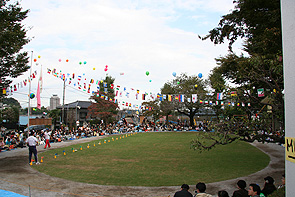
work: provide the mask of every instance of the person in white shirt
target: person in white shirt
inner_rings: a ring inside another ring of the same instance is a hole
[[[34,137],[34,132],[32,132],[34,131],[30,132],[30,136],[27,138],[26,142],[29,148],[29,165],[31,162],[32,155],[33,153],[35,158],[36,164],[41,164],[38,161],[37,152],[36,145],[38,145],[38,141],[36,137]]]
[[[51,147],[50,144],[50,135],[46,129],[44,135],[45,139],[45,142],[46,140],[44,148],[45,150],[48,144],[49,149]]]

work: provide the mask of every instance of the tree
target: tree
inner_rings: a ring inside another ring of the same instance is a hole
[[[6,89],[13,81],[7,78],[15,78],[19,76],[24,72],[25,72],[29,69],[28,62],[29,57],[27,52],[21,52],[23,46],[27,44],[30,40],[26,35],[27,31],[21,23],[27,16],[28,10],[23,11],[18,2],[14,4],[9,4],[10,1],[4,0],[0,0],[0,16],[1,20],[0,27],[0,41],[1,45],[0,50],[0,90]],[[0,98],[4,96],[1,92]]]
[[[52,121],[55,128],[57,122],[60,120],[61,116],[60,110],[58,109],[54,109],[50,111],[49,112],[49,117],[52,118]]]
[[[282,52],[281,20],[280,5],[280,0],[239,0],[234,2],[236,7],[231,13],[222,17],[217,27],[210,31],[208,35],[201,39],[208,39],[217,44],[223,43],[225,38],[229,40],[229,48],[231,52],[227,56],[218,58],[216,60],[219,67],[214,68],[213,73],[221,74],[223,78],[235,84],[239,92],[239,98],[242,102],[246,100],[252,104],[250,109],[254,114],[260,111],[265,106],[264,98],[257,96],[257,89],[264,89],[268,102],[267,104],[271,106],[273,114],[283,125],[284,111],[284,103],[283,94],[284,86],[283,75]],[[240,36],[245,42],[243,50],[249,54],[249,56],[242,55],[238,56],[232,53],[232,45]]]
[[[21,107],[20,103],[15,99],[13,98],[3,98],[3,104],[6,104],[10,106],[14,106],[20,109]]]
[[[147,117],[148,116],[152,116],[153,118],[153,122],[156,122],[159,118],[161,114],[160,107],[160,101],[158,100],[153,100],[155,101],[143,102],[142,104],[143,110],[144,108],[143,113],[143,115]]]
[[[13,123],[17,124],[19,121],[19,108],[18,108],[14,106],[10,107],[8,107],[3,110],[2,110],[1,114],[2,112],[2,119],[6,121],[6,123]]]
[[[189,76],[185,74],[181,74],[181,75],[177,77],[173,80],[170,82],[165,83],[162,89],[161,90],[161,94],[172,95],[173,95],[174,98],[170,101],[164,101],[166,102],[170,102],[170,105],[174,107],[174,110],[177,110],[179,113],[189,117],[190,119],[190,126],[193,126],[194,122],[194,117],[201,107],[201,103],[197,102],[188,101],[187,98],[191,98],[193,94],[197,94],[198,96],[198,100],[206,100],[208,97],[206,89],[205,90],[206,85],[205,81],[204,81],[196,76]],[[184,95],[184,102],[180,102],[179,97],[179,95]]]
[[[270,115],[262,111],[266,105],[272,106],[272,116],[277,118],[281,123],[283,129],[284,108],[283,89],[284,91],[283,75],[282,52],[281,20],[280,5],[280,0],[234,0],[235,9],[229,14],[223,16],[217,27],[209,31],[209,34],[203,37],[198,36],[204,40],[209,39],[216,44],[222,44],[225,39],[229,40],[229,54],[224,57],[220,57],[215,60],[219,66],[213,69],[213,76],[221,76],[224,80],[235,84],[235,88],[237,92],[236,102],[241,102],[250,103],[249,107],[244,109],[244,113],[248,114],[248,120],[239,122],[240,126],[236,131],[233,126],[231,132],[240,135],[250,135],[254,134],[259,130],[266,130],[269,132],[274,132],[274,127],[270,128],[267,124],[270,119]],[[239,56],[232,51],[232,45],[236,42],[239,37],[244,40],[243,50],[248,54],[246,55],[242,54]],[[265,89],[265,97],[258,97],[258,89]],[[220,87],[212,80],[213,88],[217,90]],[[231,125],[237,125],[238,121],[232,120],[235,123]],[[263,127],[257,127],[257,125],[263,125]],[[252,120],[253,115],[257,118]],[[221,128],[219,131],[223,132]]]
[[[89,112],[87,116],[93,119],[100,119],[104,121],[104,123],[113,122],[113,116],[117,114],[118,112],[118,104],[114,103],[114,99],[115,95],[114,93],[113,84],[115,79],[110,76],[106,76],[105,80],[101,83],[99,84],[100,88],[100,92],[97,92],[92,96],[89,98],[95,101],[95,102],[91,104],[88,108]]]

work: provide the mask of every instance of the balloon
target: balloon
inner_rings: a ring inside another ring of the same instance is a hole
[[[66,62],[69,62],[68,58],[67,60],[66,58]]]
[[[38,61],[36,60],[38,59],[34,59],[34,62]]]
[[[179,80],[178,82],[177,80],[177,84],[180,84]]]
[[[152,80],[149,80],[149,82],[152,82]]]
[[[108,69],[106,68],[104,69],[105,73]]]
[[[29,95],[31,99],[35,98],[35,94],[33,93],[32,93]]]
[[[171,74],[175,77],[176,76],[176,72],[174,72]]]
[[[60,62],[61,62],[61,59],[57,60]]]
[[[36,111],[36,108],[33,108],[33,111]]]
[[[95,70],[95,68],[92,69]]]
[[[149,75],[149,71],[146,71],[146,75],[148,76]]]
[[[88,62],[84,61],[84,65],[85,64]]]
[[[40,54],[38,57],[39,58],[41,58]]]
[[[83,62],[79,62],[80,66],[82,63]]]
[[[202,73],[199,73],[198,76],[200,78],[202,78]]]
[[[194,87],[195,87],[195,90],[198,86],[196,83]]]

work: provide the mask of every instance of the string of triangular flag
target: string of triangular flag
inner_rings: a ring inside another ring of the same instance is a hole
[[[34,79],[35,79],[37,75],[37,71],[34,71],[28,78],[22,81],[12,85],[9,87],[3,88],[3,94],[8,95],[6,96],[11,95],[12,95],[13,92],[17,92],[20,89],[24,87]]]

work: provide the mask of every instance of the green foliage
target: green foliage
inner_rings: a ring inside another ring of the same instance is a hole
[[[53,125],[55,126],[58,121],[60,120],[61,116],[61,110],[57,109],[52,109],[54,110],[49,111],[49,117],[52,118]]]
[[[271,194],[267,196],[270,197],[285,197],[286,195],[285,196],[286,191],[285,193],[285,187],[283,187],[281,188],[276,190]]]
[[[19,108],[18,108],[14,106],[10,107],[8,107],[2,110],[1,113],[2,119],[1,123],[4,119],[6,122],[13,123],[18,123],[19,121]]]
[[[147,106],[150,109],[151,107],[151,110],[147,110],[143,110],[143,115],[147,117],[150,116],[152,116],[154,120],[155,123],[159,118],[161,114],[162,116],[160,105],[160,101],[158,100],[154,100],[156,101],[144,102],[143,101],[142,105],[144,108],[145,109]]]
[[[0,98],[4,96],[2,93],[2,89],[8,87],[13,80],[7,79],[8,77],[14,78],[18,77],[29,69],[27,52],[21,52],[23,46],[27,44],[30,40],[26,36],[27,31],[21,23],[27,16],[28,10],[23,11],[18,2],[11,4],[6,0],[0,0],[0,16],[1,20],[0,27],[0,41],[1,45],[0,50],[0,77],[1,75],[0,89],[1,91]]]
[[[3,98],[2,102],[4,103],[2,104],[6,104],[10,106],[14,106],[20,109],[21,107],[20,103],[15,99],[13,98]]]
[[[104,123],[112,122],[114,121],[114,117],[118,112],[118,104],[111,101],[108,99],[114,99],[115,95],[114,90],[110,85],[114,83],[115,79],[110,76],[106,76],[105,80],[101,83],[100,84],[100,90],[102,95],[104,95],[104,99],[99,96],[99,92],[95,93],[94,95],[89,98],[95,101],[95,102],[91,104],[88,108],[88,114],[87,116],[93,119],[100,119],[104,120]],[[108,87],[103,87],[106,85]],[[105,99],[107,96],[107,100]]]
[[[161,94],[172,95],[173,95],[173,97],[172,101],[162,101],[161,108],[162,113],[167,116],[170,114],[175,110],[179,113],[189,117],[190,119],[190,125],[193,126],[194,122],[193,120],[194,116],[199,110],[202,107],[200,103],[198,102],[195,103],[187,101],[187,98],[192,97],[192,94],[197,94],[198,96],[198,100],[204,100],[208,98],[206,87],[206,81],[205,81],[201,79],[196,76],[189,76],[185,74],[182,73],[182,74],[178,76],[174,79],[171,81],[164,84],[163,88],[161,88]],[[175,96],[177,96],[181,94],[185,96],[185,98],[184,102],[179,102],[179,100],[175,99]],[[165,107],[170,106],[167,108]]]
[[[264,129],[268,132],[274,132],[279,128],[284,129],[284,97],[283,92],[284,88],[282,50],[281,17],[279,0],[234,0],[235,9],[230,13],[222,17],[217,27],[208,32],[210,33],[200,39],[209,39],[216,44],[222,44],[225,39],[229,40],[229,45],[230,53],[224,57],[220,57],[216,59],[218,66],[214,68],[210,77],[211,87],[215,89],[215,92],[221,91],[226,92],[231,89],[224,88],[223,83],[225,81],[235,84],[235,88],[237,92],[237,96],[230,99],[236,103],[250,103],[250,106],[243,108],[244,113],[236,108],[225,109],[224,114],[230,118],[236,114],[249,116],[249,120],[253,117],[259,118],[260,124],[265,125]],[[232,46],[239,37],[245,42],[243,50],[249,54],[246,55],[241,54],[240,56],[233,53]],[[264,88],[265,97],[258,97],[257,89]],[[265,113],[269,105],[272,109],[271,114]],[[246,124],[254,124],[256,121],[243,123]],[[278,126],[274,126],[273,122],[278,122]],[[216,109],[218,115],[221,110]]]

